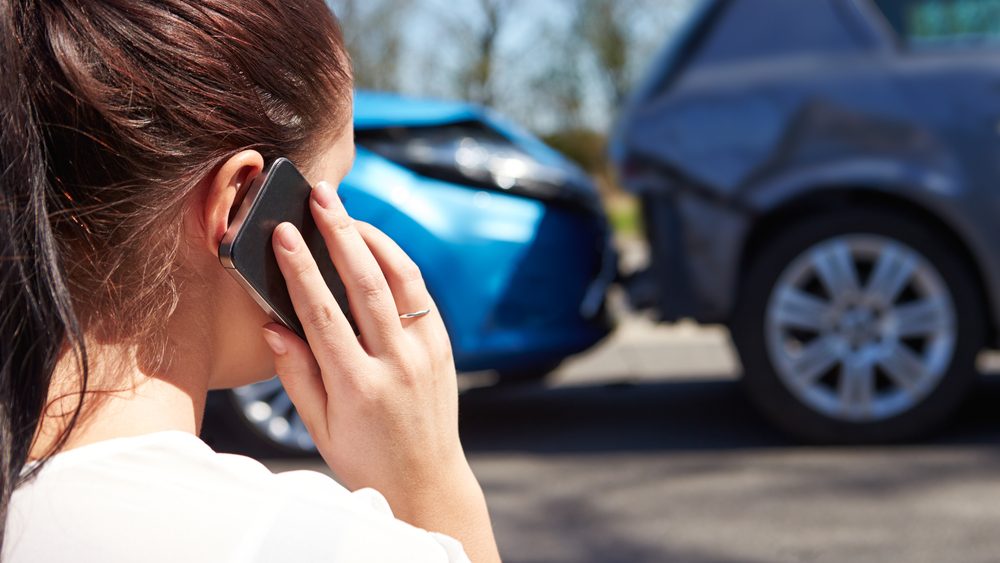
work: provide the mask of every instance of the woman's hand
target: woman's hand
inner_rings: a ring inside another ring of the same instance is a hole
[[[450,534],[463,541],[474,560],[498,560],[482,492],[467,463],[458,435],[456,374],[448,335],[416,266],[392,240],[372,226],[351,220],[334,190],[327,182],[315,186],[310,203],[314,219],[326,242],[332,260],[345,285],[351,310],[361,336],[357,337],[325,283],[299,232],[290,223],[277,226],[273,239],[275,254],[309,344],[279,324],[266,325],[263,335],[274,352],[277,373],[324,459],[347,488],[374,487],[385,495],[397,516],[421,527]],[[430,315],[402,320],[399,315],[430,309]]]

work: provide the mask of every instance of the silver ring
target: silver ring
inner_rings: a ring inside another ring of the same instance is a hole
[[[398,315],[400,319],[413,319],[422,317],[428,315],[431,311],[431,309],[426,309],[420,311],[402,314]]]

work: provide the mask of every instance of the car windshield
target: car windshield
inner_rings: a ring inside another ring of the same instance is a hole
[[[1000,0],[876,0],[876,3],[905,44],[909,46],[939,46],[995,43],[1000,42]]]

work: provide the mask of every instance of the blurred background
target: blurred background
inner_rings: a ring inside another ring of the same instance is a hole
[[[411,96],[463,100],[493,108],[524,126],[580,165],[598,181],[616,229],[630,235],[637,233],[639,216],[636,204],[615,182],[605,155],[606,141],[616,115],[634,86],[664,46],[665,40],[681,29],[698,6],[699,0],[549,0],[541,3],[522,0],[337,0],[329,2],[341,21],[354,64],[359,89],[394,92]]]
[[[358,164],[340,189],[350,212],[390,233],[419,264],[452,338],[460,374],[462,440],[489,501],[502,553],[506,561],[748,561],[996,561],[1000,552],[1000,388],[998,346],[1000,311],[1000,0],[330,0],[341,21],[355,67]],[[205,433],[213,447],[259,456],[273,469],[326,469],[277,380],[211,396]]]

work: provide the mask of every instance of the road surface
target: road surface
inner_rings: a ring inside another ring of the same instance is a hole
[[[724,330],[687,324],[661,328],[641,318],[632,318],[605,344],[568,364],[545,386],[469,389],[461,398],[462,436],[474,469],[485,487],[505,562],[883,562],[1000,562],[1000,377],[988,376],[955,422],[922,443],[885,448],[812,447],[795,444],[769,427],[745,402],[736,379],[740,369]],[[268,461],[275,470],[298,468],[325,469],[319,461]]]

